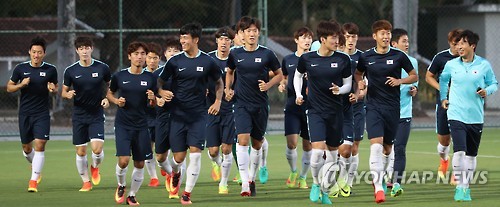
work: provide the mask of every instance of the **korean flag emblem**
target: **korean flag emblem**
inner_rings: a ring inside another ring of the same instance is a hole
[[[387,60],[386,64],[388,65],[392,65],[393,64],[393,60]]]
[[[99,74],[97,73],[92,73],[92,77],[95,78],[99,76]]]
[[[141,86],[147,86],[147,81],[141,81]]]
[[[333,68],[337,68],[338,66],[338,64],[336,63],[331,63],[331,67]]]
[[[196,71],[201,72],[203,72],[204,68],[202,67],[197,67]]]
[[[261,63],[259,62],[261,62],[261,58],[255,58],[255,62]]]
[[[40,72],[40,77],[45,77],[46,76],[46,72]]]

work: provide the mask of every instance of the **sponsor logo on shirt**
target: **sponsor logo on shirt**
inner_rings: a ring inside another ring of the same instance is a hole
[[[293,64],[289,64],[288,67],[293,67],[295,65]]]
[[[130,81],[124,81],[121,83],[126,84],[130,83]]]
[[[79,75],[74,77],[76,78],[74,79],[78,79],[82,77],[82,75]]]
[[[368,65],[371,65],[377,63],[373,61],[374,62],[369,62]]]
[[[224,69],[224,72],[227,72],[228,68],[226,66]]]
[[[22,74],[26,75],[30,75],[32,73],[28,72],[25,72]]]
[[[391,65],[393,64],[393,60],[388,60],[387,59],[386,64]]]
[[[337,68],[338,66],[338,64],[336,63],[331,63],[331,67],[333,68]]]
[[[99,74],[97,73],[92,73],[92,77],[95,78],[99,76]]]
[[[141,81],[140,85],[141,83],[141,86],[147,86],[147,81]]]
[[[199,67],[199,65],[196,70],[198,72],[203,72],[204,68],[203,67]]]
[[[178,71],[180,72],[186,69],[187,68],[179,68]]]
[[[237,62],[239,63],[245,60],[243,59],[238,59]]]
[[[260,63],[261,62],[261,58],[255,58],[255,62],[259,62]]]
[[[311,67],[315,67],[319,65],[317,64],[311,64]]]
[[[45,77],[46,76],[46,72],[40,72],[40,77]]]

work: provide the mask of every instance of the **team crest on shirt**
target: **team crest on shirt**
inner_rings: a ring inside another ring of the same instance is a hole
[[[338,66],[338,64],[336,63],[331,63],[331,67],[333,68],[337,68]]]
[[[226,66],[224,69],[224,72],[227,72],[228,68]]]
[[[393,60],[388,60],[387,59],[386,64],[391,65],[393,64]]]
[[[147,81],[141,81],[140,85],[141,83],[141,86],[147,86]]]
[[[197,67],[196,71],[201,72],[203,72],[204,68],[202,67]]]
[[[255,62],[261,63],[259,62],[261,62],[261,58],[255,58]]]
[[[98,73],[92,73],[92,77],[94,78],[98,77]]]
[[[46,76],[46,72],[40,72],[40,77],[45,77]]]

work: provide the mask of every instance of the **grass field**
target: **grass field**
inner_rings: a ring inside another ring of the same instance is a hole
[[[2,167],[0,178],[0,206],[116,206],[113,196],[116,187],[115,168],[116,163],[114,141],[110,140],[105,143],[105,159],[101,167],[102,180],[100,186],[95,186],[91,192],[77,192],[81,186],[81,180],[76,170],[75,161],[75,151],[70,141],[50,141],[47,146],[45,166],[43,172],[43,179],[38,188],[39,193],[27,193],[27,186],[30,175],[30,166],[22,155],[20,142],[0,142],[0,156]],[[229,188],[231,194],[222,196],[217,194],[218,184],[212,181],[210,175],[211,166],[205,151],[203,154],[202,171],[192,195],[193,206],[296,206],[319,205],[311,203],[308,198],[309,190],[297,189],[288,189],[284,184],[289,173],[289,169],[285,156],[285,141],[282,135],[269,135],[268,139],[270,144],[268,163],[270,178],[268,184],[257,184],[257,197],[249,198],[243,198],[239,196],[240,186],[231,182]],[[387,196],[387,201],[381,205],[396,206],[499,206],[500,174],[500,153],[498,149],[500,142],[497,137],[500,133],[500,129],[485,129],[483,135],[479,152],[477,169],[487,171],[488,183],[471,185],[473,202],[469,203],[454,203],[453,198],[454,187],[446,184],[436,184],[435,180],[429,181],[425,184],[413,184],[403,185],[405,192],[401,197],[393,198]],[[436,170],[438,163],[438,157],[436,153],[436,139],[433,131],[413,130],[411,135],[407,150],[407,171],[413,171]],[[153,188],[146,186],[150,178],[145,171],[145,180],[137,196],[138,201],[143,205],[150,206],[180,206],[179,200],[168,200],[168,195],[164,187]],[[341,198],[331,199],[336,206],[374,206],[372,186],[363,182],[354,186],[355,195],[348,198]],[[366,139],[362,144],[360,150],[360,171],[368,170],[369,145]],[[130,175],[133,170],[129,169],[126,182],[130,185]],[[236,168],[233,163],[231,180],[236,172]],[[307,184],[311,185],[312,180],[309,175]]]

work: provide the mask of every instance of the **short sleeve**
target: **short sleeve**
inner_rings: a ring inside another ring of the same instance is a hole
[[[63,78],[63,85],[69,87],[71,87],[73,83],[72,84],[71,74],[70,76],[70,71],[68,69],[70,68],[68,68],[64,71]]]
[[[176,57],[173,57],[169,59],[165,65],[162,72],[160,73],[159,78],[161,78],[164,82],[168,80],[173,74],[173,71],[175,71],[177,67],[175,63],[174,64],[175,60],[172,60]]]
[[[306,68],[306,60],[304,59],[304,55],[302,55],[299,59],[297,66],[297,69],[296,70],[300,73],[305,73],[307,71]]]
[[[356,66],[358,71],[363,72],[363,74],[366,70],[366,63],[365,63],[366,61],[364,56],[363,54],[361,55],[360,56],[358,60],[357,66]]]
[[[214,60],[210,58],[209,60],[210,62],[210,71],[209,75],[212,81],[213,80],[215,83],[222,75],[222,71],[220,67],[216,64]]]
[[[435,55],[432,60],[431,64],[429,65],[428,70],[429,71],[433,74],[437,74],[439,71],[440,70],[439,65],[440,65],[439,62],[438,55]]]
[[[352,67],[351,64],[352,66],[352,62],[348,57],[346,61],[347,65],[347,66],[343,68],[342,75],[343,78],[349,78],[347,77],[352,76],[352,72],[351,71]]]
[[[234,54],[233,49],[230,53],[228,57],[227,63],[226,67],[227,67],[232,70],[235,70],[236,68]]]
[[[58,84],[58,80],[57,69],[54,67],[52,67],[51,70],[52,70],[51,75],[49,81],[50,82],[54,84]]]
[[[288,76],[288,71],[286,67],[287,67],[287,63],[286,62],[287,58],[283,58],[282,63],[282,71],[284,76]]]
[[[10,80],[16,83],[18,83],[19,82],[21,78],[20,71],[19,67],[16,66],[13,71],[11,76]]]
[[[410,71],[411,71],[415,69],[409,58],[405,53],[401,52],[400,51],[401,55],[401,61],[400,59],[401,68],[403,68],[409,75]]]
[[[117,77],[119,72],[117,72],[112,76],[109,87],[110,91],[115,92],[118,90],[118,77]]]
[[[269,50],[268,54],[269,62],[267,64],[267,68],[268,68],[273,71],[275,71],[281,68],[280,62],[279,61],[276,55],[273,51]]]
[[[109,82],[111,79],[111,73],[110,69],[108,65],[105,65],[104,68],[104,74],[103,79],[105,82]]]

